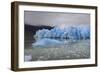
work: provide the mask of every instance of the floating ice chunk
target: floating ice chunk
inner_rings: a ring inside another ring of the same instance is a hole
[[[42,46],[43,47],[56,45],[62,44],[62,42],[58,40],[54,39],[45,38],[38,40],[34,43],[32,44],[34,48],[35,45],[35,47],[38,46]]]
[[[30,55],[25,55],[24,58],[25,61],[31,61],[32,60],[32,56]]]

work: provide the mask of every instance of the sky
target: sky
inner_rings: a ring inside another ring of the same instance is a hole
[[[24,11],[24,23],[30,25],[42,25],[51,26],[66,25],[70,25],[73,24],[71,25],[80,24],[90,24],[90,14],[80,13],[71,13],[57,12],[49,12],[35,11]]]

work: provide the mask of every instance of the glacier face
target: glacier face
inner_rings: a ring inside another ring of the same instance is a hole
[[[66,39],[90,39],[90,26],[88,25],[82,25],[84,26],[80,25],[82,26],[66,26],[62,29],[59,27],[54,27],[54,28],[50,30],[46,29],[38,30],[35,35],[34,37],[37,39],[48,38],[53,38]]]
[[[34,37],[36,41],[36,42],[33,43],[32,46],[39,46],[44,47],[49,46],[60,45],[65,43],[62,39],[66,40],[65,39],[67,40],[65,41],[69,40],[67,41],[71,40],[69,41],[72,42],[76,40],[83,40],[90,39],[90,26],[88,25],[82,25],[78,26],[72,25],[74,26],[70,25],[72,26],[64,26],[62,29],[60,26],[56,26],[52,29],[51,30],[47,29],[44,29],[38,30],[34,36]]]

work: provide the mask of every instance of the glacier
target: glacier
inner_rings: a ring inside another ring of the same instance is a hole
[[[83,40],[90,39],[90,25],[89,24],[85,25],[87,24],[83,25],[74,25],[64,26],[62,29],[60,26],[56,26],[53,28],[49,30],[50,29],[43,29],[36,31],[36,35],[35,33],[34,37],[36,41],[35,43],[32,43],[32,46],[49,46],[47,45],[51,46],[58,45],[65,43],[64,42],[60,40],[64,39],[69,40],[74,40],[72,41],[77,40]]]
[[[58,38],[62,39],[60,38],[64,39],[62,38],[67,39],[89,39],[90,37],[90,26],[88,25],[82,25],[84,26],[80,25],[82,26],[66,26],[62,29],[58,28],[60,27],[55,27],[52,29],[51,30],[45,29],[38,30],[35,35],[34,34],[35,39],[50,38]]]

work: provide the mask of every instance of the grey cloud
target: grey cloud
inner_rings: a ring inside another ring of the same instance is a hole
[[[83,13],[85,14],[79,13],[67,13],[53,12],[49,12],[35,11],[25,11],[24,14],[24,20],[25,24],[34,25],[45,25],[54,26],[62,24],[67,24],[65,25],[70,24],[90,24],[90,14],[87,14]]]

